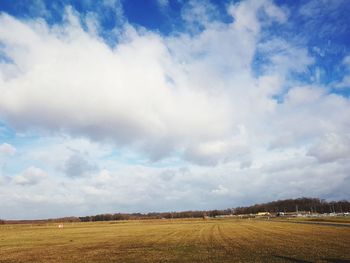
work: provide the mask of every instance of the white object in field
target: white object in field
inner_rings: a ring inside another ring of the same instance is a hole
[[[59,228],[63,228],[65,226],[63,224],[59,224],[58,227]]]

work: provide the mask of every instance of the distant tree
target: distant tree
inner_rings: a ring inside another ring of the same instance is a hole
[[[307,211],[320,213],[339,212],[350,212],[350,202],[346,200],[335,202],[328,202],[323,199],[314,198],[310,198],[302,197],[304,198],[292,199],[288,199],[275,201],[267,203],[260,204],[256,204],[251,206],[243,207],[238,207],[234,209],[234,214],[246,214],[262,212],[295,212],[297,206],[299,211]]]

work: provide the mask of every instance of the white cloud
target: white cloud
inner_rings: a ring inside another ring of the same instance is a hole
[[[0,143],[0,153],[6,155],[12,155],[16,152],[16,148],[10,144],[6,143],[2,143],[1,145]]]
[[[307,71],[307,67],[313,64],[314,60],[308,53],[307,48],[295,46],[283,39],[277,38],[273,38],[258,44],[258,50],[269,62],[264,67],[266,72],[278,73],[285,75],[291,72],[295,72],[299,73]]]
[[[309,150],[308,154],[317,158],[321,162],[330,162],[339,160],[350,159],[350,134],[341,136],[339,134],[331,133],[320,138],[318,142],[313,145]]]
[[[220,140],[200,143],[194,147],[192,147],[185,152],[187,158],[196,162],[200,164],[210,164],[214,165],[221,161],[226,162],[231,161],[235,159],[239,159],[244,156],[248,154],[250,150],[249,140],[249,136],[244,126],[240,124],[237,134],[236,134],[227,140]]]
[[[326,91],[326,90],[316,87],[312,87],[305,86],[301,87],[294,87],[290,89],[286,97],[287,102],[296,106],[299,105],[309,105],[318,101],[325,95]]]
[[[341,88],[339,89],[346,88],[350,88],[350,56],[345,56],[342,62],[342,63],[345,68],[346,68],[347,74],[344,76],[343,77],[341,81],[335,83],[334,86],[336,88]]]
[[[16,184],[24,186],[27,185],[34,185],[39,183],[47,177],[47,174],[43,171],[40,169],[36,167],[29,167],[29,168],[25,170],[22,174],[18,175],[13,178],[13,182]]]
[[[241,14],[249,9],[240,6],[255,5],[254,1],[236,5],[233,14],[237,20],[231,25],[218,24],[210,26],[192,39],[183,34],[177,38],[165,38],[154,33],[145,31],[139,32],[126,23],[122,40],[115,48],[111,48],[92,32],[84,32],[72,11],[67,11],[67,22],[63,25],[50,27],[41,20],[23,22],[4,14],[0,17],[0,38],[4,45],[4,52],[13,60],[16,67],[8,71],[9,64],[1,64],[2,78],[0,108],[3,117],[17,129],[24,129],[35,127],[87,136],[100,141],[112,141],[118,145],[128,145],[147,153],[151,158],[156,160],[177,151],[194,152],[206,158],[213,154],[213,163],[228,158],[237,143],[231,132],[241,125],[237,117],[232,117],[232,112],[246,106],[250,99],[240,92],[240,87],[246,85],[251,89],[255,87],[254,80],[250,75],[249,65],[254,54],[257,30],[253,35],[246,28],[246,23],[239,22],[245,17]],[[272,2],[249,11],[253,17],[259,8],[271,7]],[[206,150],[219,143],[227,145],[210,151]],[[266,102],[259,103],[260,98],[255,102],[264,109]],[[236,74],[228,75],[224,72],[237,70]],[[260,100],[266,100],[263,93]],[[258,19],[254,18],[254,23],[259,23]],[[228,39],[227,46],[222,45]],[[185,65],[181,58],[186,58]],[[239,37],[243,41],[235,41]]]
[[[286,21],[287,17],[286,13],[280,8],[274,5],[272,1],[251,0],[249,1],[239,2],[229,7],[229,12],[236,20],[235,27],[241,30],[246,30],[251,32],[255,34],[259,32],[261,27],[265,23],[269,23],[272,21],[276,21],[282,23]],[[264,21],[260,21],[257,15],[259,11],[263,11],[268,18]]]
[[[330,133],[334,133],[345,134],[349,132],[350,119],[346,117],[350,112],[350,104],[349,100],[341,96],[333,94],[329,94],[324,87],[299,86],[290,89],[284,98],[284,103],[280,103],[272,117],[274,122],[270,122],[270,129],[272,137],[270,137],[271,146],[283,149],[287,147],[308,147],[316,139]]]
[[[213,21],[218,15],[216,8],[210,1],[205,1],[191,0],[183,7],[181,15],[184,20],[188,23],[196,25],[200,25],[204,26]]]

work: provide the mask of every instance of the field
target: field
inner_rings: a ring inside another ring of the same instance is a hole
[[[66,223],[63,229],[59,229],[56,224],[28,225],[0,225],[0,262],[126,262],[350,262],[350,227],[299,224],[284,222],[263,221],[243,219],[241,220],[227,219],[192,220],[157,220],[98,222],[92,223]]]
[[[332,223],[337,224],[335,223],[344,224],[350,224],[350,218],[349,216],[347,217],[325,217],[303,218],[296,218],[288,219],[288,221],[292,221],[309,222]]]

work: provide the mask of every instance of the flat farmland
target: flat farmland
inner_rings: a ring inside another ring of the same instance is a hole
[[[58,229],[58,224],[25,225],[0,225],[0,262],[118,262],[350,262],[350,227],[335,226],[296,224],[285,222],[225,219],[193,220],[171,220],[116,221],[110,222],[78,223],[66,223],[63,229]]]

